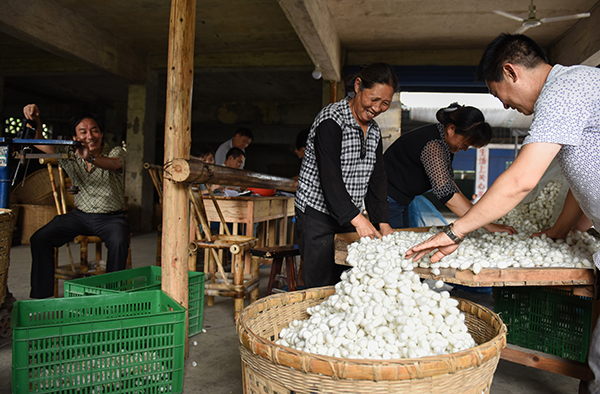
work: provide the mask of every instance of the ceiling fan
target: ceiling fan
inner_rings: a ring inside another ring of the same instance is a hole
[[[504,11],[498,10],[494,10],[493,12],[499,15],[521,22],[522,26],[513,33],[516,34],[521,34],[532,27],[536,27],[544,23],[561,21],[574,19],[585,18],[589,17],[591,13],[581,13],[577,14],[546,18],[536,19],[536,7],[532,0],[529,9],[529,17],[525,19],[513,14]]]

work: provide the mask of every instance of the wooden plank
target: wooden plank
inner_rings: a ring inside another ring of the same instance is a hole
[[[50,0],[39,1],[35,0],[3,0],[0,15],[0,30],[8,34],[23,40],[44,50],[60,56],[77,60],[125,78],[130,81],[143,82],[146,74],[146,64],[142,56],[124,42],[93,26],[93,22],[85,19],[54,1]]]
[[[254,223],[290,216],[289,210],[284,203],[287,199],[287,207],[294,205],[294,197],[275,196],[271,197],[229,197],[217,196],[217,200],[224,217],[227,222],[234,222],[245,223],[247,220],[247,207],[250,201],[253,201],[255,205],[254,210]],[[219,218],[213,203],[210,200],[205,202],[207,216],[210,221],[218,221]],[[274,208],[271,204],[271,201],[275,203]],[[204,197],[206,201],[210,198]]]
[[[421,278],[439,280],[450,283],[474,287],[505,286],[589,286],[594,284],[594,269],[566,268],[532,268],[482,269],[480,273],[476,275],[471,270],[460,270],[449,268],[440,268],[440,275],[433,275],[430,268],[415,268],[414,271],[419,274]],[[336,264],[348,265],[346,261],[348,244],[360,239],[356,233],[336,234],[334,239],[335,257]],[[400,231],[426,232],[430,228],[418,228],[395,230]],[[585,293],[589,292],[584,289],[579,291]]]
[[[296,187],[293,179],[276,176],[239,169],[204,163],[197,158],[193,157],[189,159],[180,158],[174,159],[165,166],[165,170],[164,177],[176,182],[187,183],[207,183],[232,186],[251,187],[274,189],[292,192],[296,191]]]
[[[580,380],[589,381],[593,378],[593,374],[588,365],[585,363],[574,361],[533,350],[523,348],[512,344],[508,344],[501,352],[501,358],[505,360],[558,374],[575,378]]]
[[[449,283],[459,284],[474,287],[484,287],[493,286],[497,287],[510,286],[587,286],[594,284],[593,269],[565,268],[518,268],[496,269],[482,269],[480,273],[476,276],[471,270],[460,270],[448,268],[440,268],[440,275],[433,275],[430,268],[415,268],[414,270],[421,278],[439,280]]]
[[[248,202],[247,200],[223,199],[216,197],[221,211],[226,222],[241,223],[246,222],[247,216],[247,208]],[[213,203],[205,197],[205,205],[207,217],[209,221],[219,221],[220,219]]]

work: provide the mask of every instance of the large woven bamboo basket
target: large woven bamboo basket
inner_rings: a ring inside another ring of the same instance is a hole
[[[279,337],[279,332],[295,319],[308,319],[306,309],[320,303],[335,292],[333,286],[268,296],[250,305],[243,311],[237,325],[243,370],[244,392],[253,394],[330,393],[424,393],[478,394],[488,393],[500,356],[500,352],[506,345],[506,327],[498,316],[486,308],[469,301],[459,299],[459,308],[465,313],[467,326],[478,346],[465,351],[448,355],[425,357],[416,359],[382,360],[346,359],[317,355],[278,345],[274,343]]]
[[[12,235],[15,223],[14,222],[14,216],[12,210],[0,208],[0,305],[3,304],[6,297],[6,286],[7,282],[10,257],[10,249],[12,241]]]

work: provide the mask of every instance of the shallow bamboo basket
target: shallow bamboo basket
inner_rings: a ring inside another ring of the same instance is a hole
[[[244,393],[260,394],[323,393],[456,393],[475,394],[488,393],[499,359],[501,350],[506,346],[506,327],[498,316],[489,310],[470,301],[459,299],[459,308],[465,313],[467,326],[478,346],[459,353],[414,359],[384,360],[345,359],[312,354],[273,343],[279,338],[279,332],[295,319],[308,319],[306,309],[320,303],[335,292],[333,286],[273,295],[253,303],[243,311],[237,325],[243,372]]]

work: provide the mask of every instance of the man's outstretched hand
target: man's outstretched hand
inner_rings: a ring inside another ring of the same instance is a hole
[[[412,258],[412,261],[416,261],[425,255],[437,249],[439,250],[431,256],[430,262],[434,263],[437,262],[446,256],[452,253],[457,249],[459,245],[450,239],[443,231],[431,237],[427,240],[419,244],[414,246],[405,253],[405,258]]]

